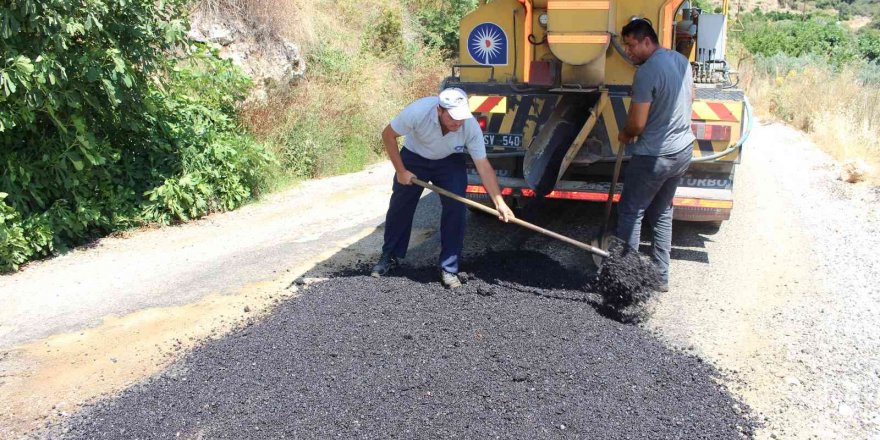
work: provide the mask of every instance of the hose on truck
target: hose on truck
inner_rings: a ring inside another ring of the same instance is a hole
[[[620,43],[618,35],[612,32],[610,35],[610,41],[612,46],[625,61],[631,65],[636,66],[635,62],[627,55],[623,47]]]

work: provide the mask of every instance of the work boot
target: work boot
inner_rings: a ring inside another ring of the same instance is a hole
[[[446,270],[441,269],[441,284],[445,287],[449,289],[454,289],[462,286],[462,284],[460,279],[457,274],[445,271]]]
[[[398,259],[389,252],[384,252],[381,257],[377,264],[372,268],[371,276],[377,278],[385,275],[392,269],[398,266]]]

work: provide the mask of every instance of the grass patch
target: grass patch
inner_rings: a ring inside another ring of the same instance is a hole
[[[306,47],[307,70],[306,77],[288,90],[278,91],[266,102],[250,104],[241,111],[246,126],[279,158],[279,168],[274,174],[280,182],[292,182],[302,178],[314,178],[358,171],[385,158],[380,136],[382,128],[406,105],[417,98],[435,94],[446,71],[446,61],[439,50],[426,47],[422,41],[408,35],[417,35],[418,21],[400,3],[391,1],[379,2],[376,8],[363,8],[355,1],[328,2],[319,1],[313,12],[315,25],[330,29],[321,40]]]
[[[742,63],[743,84],[755,108],[761,115],[778,119],[804,131],[825,151],[841,162],[864,161],[876,169],[880,166],[880,80],[880,67],[872,63],[851,64],[837,69],[832,68],[820,58],[812,56],[794,57],[783,55],[775,55],[771,57],[756,57]]]
[[[838,18],[825,12],[812,12],[804,15],[789,13],[758,13],[739,15],[732,34],[731,49],[732,59],[740,58],[739,67],[742,84],[759,114],[783,121],[809,134],[817,144],[836,159],[846,164],[865,163],[864,170],[877,169],[880,164],[880,51],[880,32],[867,28],[854,32],[841,24]],[[876,174],[868,178],[876,179]]]

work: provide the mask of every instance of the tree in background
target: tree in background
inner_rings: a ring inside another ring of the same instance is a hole
[[[220,60],[216,53],[203,46],[194,45],[183,36],[187,28],[186,0],[10,0],[0,5],[0,125],[0,162],[5,170],[0,179],[0,270],[13,270],[28,259],[48,255],[113,231],[149,222],[169,223],[198,217],[215,210],[233,209],[255,194],[261,183],[260,171],[272,159],[248,137],[239,133],[234,111],[235,102],[242,97],[250,82],[230,62]]]
[[[410,6],[424,29],[424,42],[429,46],[441,49],[449,57],[454,57],[458,51],[460,19],[476,8],[478,0],[451,0],[447,1],[437,0],[410,0]]]

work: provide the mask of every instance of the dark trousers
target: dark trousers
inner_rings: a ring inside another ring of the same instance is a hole
[[[668,282],[668,276],[672,234],[673,200],[678,186],[689,165],[693,149],[689,146],[680,152],[665,156],[651,156],[633,155],[625,171],[624,187],[618,206],[618,223],[616,235],[634,249],[639,249],[642,218],[646,218],[653,229],[653,258],[660,270],[664,282]]]
[[[416,185],[401,185],[395,178],[385,225],[383,252],[389,252],[399,258],[405,258],[410,239],[414,214],[424,188]],[[465,161],[463,154],[453,154],[443,159],[435,160],[426,159],[404,148],[401,152],[401,157],[405,167],[420,179],[431,183],[461,196],[465,196],[467,181]],[[459,262],[463,247],[466,219],[466,209],[464,204],[441,196],[442,209],[440,231],[441,243],[440,266],[448,272],[459,273]]]

